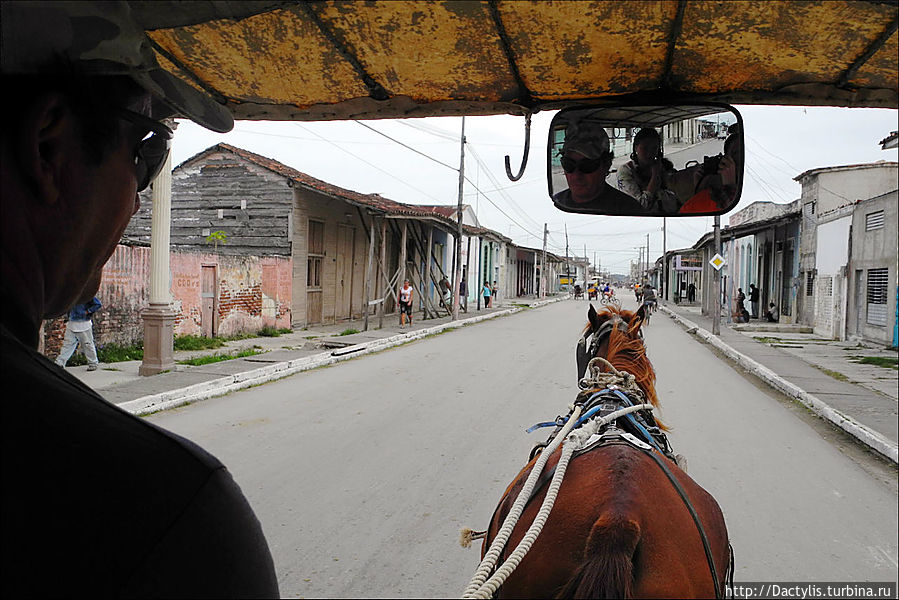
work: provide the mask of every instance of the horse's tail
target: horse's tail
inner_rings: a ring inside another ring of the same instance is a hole
[[[633,557],[641,536],[639,524],[631,518],[620,515],[604,515],[595,522],[588,538],[585,549],[585,558],[572,577],[558,594],[557,598],[632,598],[634,581],[633,566]]]

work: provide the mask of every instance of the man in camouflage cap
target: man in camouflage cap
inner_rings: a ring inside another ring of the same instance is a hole
[[[613,156],[608,135],[602,125],[588,120],[580,120],[569,124],[561,153],[561,164],[565,173],[568,188],[552,195],[556,207],[567,212],[595,214],[640,214],[644,212],[641,206],[631,197],[608,184],[606,180],[612,165]]]
[[[131,21],[127,3],[31,2],[0,2],[5,120],[2,131],[0,271],[2,275],[0,326],[0,384],[5,391],[2,407],[3,537],[3,593],[7,597],[59,594],[77,596],[278,597],[272,558],[259,523],[237,484],[219,461],[189,441],[123,412],[36,351],[42,319],[55,317],[96,295],[103,269],[139,203],[137,193],[148,186],[164,164],[172,131],[158,119],[180,114],[216,131],[228,131],[234,122],[224,106],[159,68],[145,33]]]

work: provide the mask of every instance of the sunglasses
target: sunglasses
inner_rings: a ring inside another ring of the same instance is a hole
[[[576,171],[586,174],[593,173],[602,165],[603,159],[584,159],[577,161],[564,155],[561,159],[561,164],[565,173],[572,173]]]
[[[126,109],[118,108],[115,110],[116,116],[148,130],[136,147],[134,153],[134,163],[136,178],[138,182],[137,192],[139,192],[147,188],[161,170],[169,153],[173,131],[164,124],[138,113]]]

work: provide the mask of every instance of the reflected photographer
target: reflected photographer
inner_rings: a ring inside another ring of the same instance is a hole
[[[695,193],[679,210],[679,214],[705,213],[728,209],[734,202],[737,190],[737,164],[742,154],[741,137],[738,132],[732,132],[725,141],[723,154],[710,157],[705,157],[701,166],[694,168],[693,176]]]
[[[668,181],[675,172],[674,165],[663,156],[661,135],[655,128],[642,128],[634,137],[631,159],[620,168],[617,175],[618,189],[635,198],[645,211],[676,212],[679,206],[675,192],[668,188]]]
[[[642,214],[644,210],[638,201],[605,182],[611,167],[613,156],[608,135],[601,125],[593,122],[583,121],[569,125],[567,130],[564,144],[561,153],[561,164],[569,187],[553,195],[553,201],[557,207],[568,212],[594,212],[598,214]]]

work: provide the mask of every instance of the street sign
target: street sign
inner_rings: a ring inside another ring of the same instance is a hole
[[[725,259],[716,253],[714,257],[709,261],[710,265],[714,267],[716,270],[720,270],[725,263]]]

